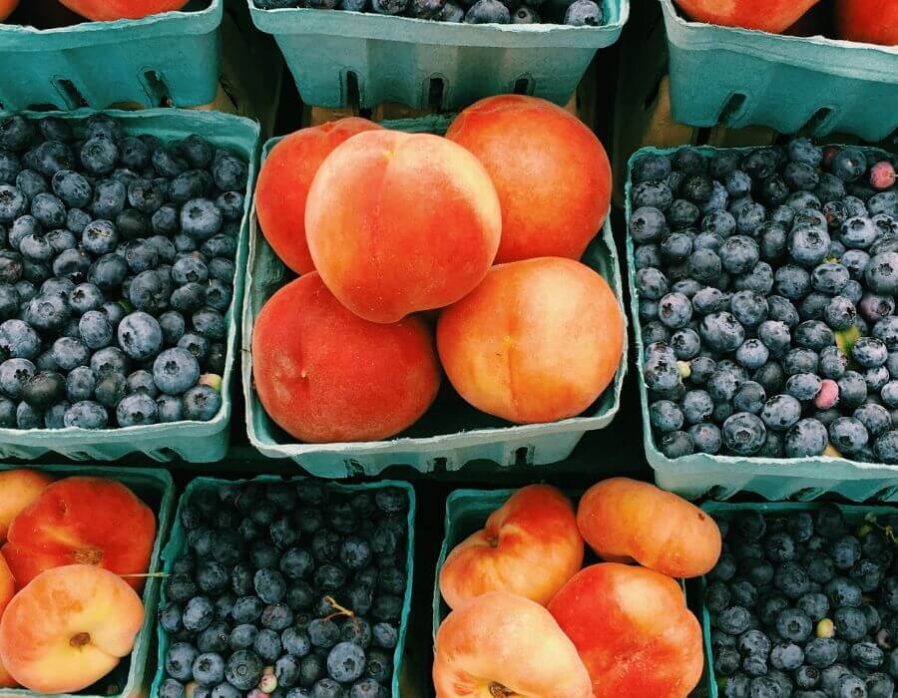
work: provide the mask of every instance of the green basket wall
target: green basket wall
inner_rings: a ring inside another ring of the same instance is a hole
[[[670,460],[656,447],[648,413],[648,395],[643,377],[644,349],[639,313],[639,298],[635,283],[634,244],[629,232],[631,213],[632,168],[635,162],[646,155],[671,155],[679,149],[642,148],[630,157],[625,188],[627,237],[626,242],[630,298],[635,337],[638,385],[641,398],[643,437],[647,460],[654,470],[656,483],[662,488],[692,499],[707,495],[717,499],[727,499],[741,491],[753,492],[769,500],[795,499],[812,500],[826,493],[835,493],[853,501],[876,499],[882,501],[898,501],[898,466],[861,462],[826,456],[792,459],[780,458],[721,456],[698,453]],[[720,149],[701,146],[698,151],[708,158]],[[735,150],[750,152],[752,148],[740,148]]]
[[[758,511],[764,514],[786,514],[797,511],[812,511],[818,509],[821,504],[805,503],[778,503],[762,504],[742,503],[738,504],[730,503],[707,502],[700,507],[708,513],[721,518],[728,519],[742,511]],[[714,669],[714,661],[711,640],[711,623],[710,614],[704,602],[706,587],[706,578],[703,576],[699,585],[701,609],[700,620],[702,624],[705,656],[705,675],[707,693],[710,698],[718,698],[724,694],[718,685]],[[879,506],[837,505],[849,523],[862,523],[868,514],[894,517],[898,516],[898,508]]]
[[[174,486],[171,476],[166,470],[68,464],[29,466],[29,468],[60,478],[75,476],[104,478],[117,481],[127,486],[156,513],[157,530],[148,573],[160,573],[162,565],[161,555],[163,542],[166,538],[174,506]],[[56,694],[58,698],[134,698],[145,694],[149,684],[148,665],[153,659],[151,652],[154,638],[153,631],[157,621],[157,606],[161,581],[158,577],[148,577],[142,593],[145,615],[142,627],[137,637],[130,657],[122,661],[112,673],[96,684],[76,694]],[[3,698],[37,698],[45,694],[24,689],[0,689]],[[14,470],[18,466],[0,465],[0,471]]]
[[[483,97],[503,93],[520,92],[545,98],[562,105],[568,101],[597,51],[616,42],[629,15],[629,0],[602,0],[608,23],[601,27],[575,27],[560,25],[476,25],[447,23],[366,13],[294,8],[275,10],[259,10],[248,0],[254,23],[262,31],[275,35],[305,104],[327,107],[346,107],[352,99],[351,81],[357,85],[359,106],[370,109],[386,101],[399,102],[421,110],[433,105],[445,111],[464,107]]]
[[[786,36],[688,21],[678,13],[672,0],[661,0],[667,33],[672,113],[674,121],[700,127],[709,127],[721,124],[734,128],[752,125],[768,126],[782,133],[795,133],[804,128],[817,136],[832,133],[851,133],[869,141],[881,141],[898,129],[898,47],[885,47],[817,37]]]
[[[409,507],[407,515],[406,566],[407,582],[397,644],[395,649],[392,679],[392,698],[400,698],[399,683],[408,623],[411,607],[414,571],[414,547],[416,500],[414,488],[407,482],[385,480],[376,482],[351,485],[328,483],[329,488],[343,492],[383,489],[389,487],[402,489],[408,497]],[[188,484],[179,500],[170,537],[162,553],[163,569],[166,574],[170,574],[175,560],[186,547],[186,534],[181,522],[181,511],[195,492],[230,485],[241,485],[251,483],[277,483],[281,482],[300,483],[306,478],[283,479],[272,475],[263,475],[251,480],[228,480],[209,477],[198,477]],[[165,678],[164,666],[166,654],[170,644],[168,633],[157,622],[157,667],[150,696],[156,697]],[[166,602],[165,589],[161,585],[160,607]]]
[[[117,119],[127,134],[148,133],[164,139],[178,139],[195,132],[216,145],[238,153],[248,161],[249,171],[243,217],[235,262],[236,268],[232,303],[225,317],[228,323],[226,362],[221,390],[223,402],[218,414],[208,422],[185,421],[172,423],[99,430],[85,430],[76,428],[23,430],[0,428],[0,458],[34,459],[52,451],[75,460],[114,460],[131,453],[141,452],[158,461],[170,461],[176,456],[190,462],[215,462],[225,457],[229,443],[229,428],[233,402],[230,392],[238,343],[239,325],[244,276],[241,272],[246,265],[250,202],[254,184],[259,136],[259,125],[245,118],[211,112],[164,109],[154,109],[135,112],[109,110],[104,112]],[[87,109],[64,113],[24,113],[28,117],[38,119],[49,116],[72,121],[83,119],[95,112]]]
[[[163,13],[141,19],[83,23],[68,27],[40,30],[26,26],[0,24],[0,72],[4,76],[0,84],[0,108],[15,110],[51,107],[66,110],[82,107],[105,108],[121,103],[134,103],[147,107],[158,107],[166,103],[182,106],[203,105],[215,99],[219,76],[219,29],[223,14],[223,0],[193,0],[184,11]]]
[[[566,459],[586,432],[607,427],[618,411],[622,386],[627,367],[626,343],[614,381],[590,408],[588,415],[545,424],[514,425],[478,412],[467,405],[461,411],[454,401],[445,410],[440,396],[425,416],[407,432],[388,440],[372,442],[313,444],[297,443],[281,431],[267,415],[254,391],[252,381],[252,331],[255,318],[268,298],[293,277],[264,239],[253,209],[243,322],[242,367],[247,426],[250,442],[264,455],[274,458],[291,458],[312,475],[327,478],[343,478],[358,475],[377,475],[390,465],[407,465],[422,473],[459,470],[468,461],[483,459],[495,463],[496,472],[515,466],[553,463]],[[602,232],[589,247],[582,261],[606,278],[623,310],[622,285],[610,221],[606,221]],[[451,117],[424,118],[383,122],[384,126],[402,131],[444,133]],[[264,145],[262,160],[279,140],[274,138]]]

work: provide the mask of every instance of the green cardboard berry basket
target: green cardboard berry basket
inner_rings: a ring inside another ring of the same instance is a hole
[[[118,481],[132,490],[156,515],[157,530],[148,573],[154,575],[161,572],[163,543],[166,539],[174,508],[175,490],[171,475],[165,469],[154,469],[69,464],[65,465],[41,465],[29,467],[59,479],[72,476],[97,477]],[[152,660],[151,651],[154,640],[153,630],[156,624],[157,607],[161,582],[159,576],[148,576],[142,594],[145,615],[143,625],[136,639],[131,655],[123,660],[114,671],[96,684],[76,694],[57,694],[57,698],[134,698],[145,695],[150,682],[149,664]],[[0,689],[3,698],[37,698],[45,694],[24,689]],[[14,470],[17,466],[2,464],[0,471]]]
[[[390,487],[402,489],[408,497],[409,505],[407,516],[406,567],[407,584],[394,659],[391,694],[393,698],[400,698],[400,677],[408,624],[411,608],[414,571],[414,545],[416,506],[416,495],[412,485],[401,481],[384,480],[380,481],[350,485],[337,483],[328,483],[327,487],[338,492],[352,492],[376,490]],[[263,475],[250,480],[228,480],[210,477],[198,477],[188,484],[178,502],[170,537],[162,552],[163,571],[170,575],[175,561],[184,550],[186,545],[186,533],[181,522],[181,512],[196,492],[225,486],[242,485],[250,483],[300,483],[307,479],[301,477],[286,479],[271,475]],[[157,638],[158,642],[156,672],[150,696],[157,697],[165,677],[164,667],[166,654],[170,645],[168,633],[157,623]],[[160,588],[160,607],[167,601],[163,584]]]
[[[261,10],[248,0],[255,26],[276,38],[305,103],[325,107],[344,107],[350,104],[357,88],[360,108],[372,108],[384,102],[399,102],[418,109],[452,110],[464,107],[479,99],[496,94],[515,92],[530,94],[563,104],[570,98],[598,49],[615,44],[629,15],[629,0],[601,0],[608,23],[600,27],[577,27],[547,24],[527,25],[485,25],[453,24],[412,18],[343,11],[300,8]]]
[[[765,515],[787,515],[793,512],[817,510],[822,505],[813,503],[769,503],[763,504],[706,502],[701,508],[716,518],[728,520],[739,513],[746,511],[757,511]],[[705,655],[705,676],[707,693],[710,698],[717,698],[724,695],[725,678],[719,685],[714,669],[714,659],[711,635],[711,617],[704,600],[707,586],[706,577],[702,577],[697,586],[700,591],[699,599],[701,611],[700,620],[702,624]],[[853,525],[862,525],[868,522],[868,517],[898,517],[898,508],[881,506],[836,505],[842,512],[847,522]]]
[[[91,107],[100,109],[123,103],[154,107],[171,104],[182,107],[206,104],[215,99],[219,75],[219,29],[223,14],[223,0],[192,0],[183,11],[162,13],[141,19],[83,23],[72,26],[45,30],[5,23],[0,26],[0,102],[5,110],[57,108],[63,110]]]
[[[888,47],[817,37],[787,36],[689,21],[678,12],[672,0],[661,0],[667,34],[672,114],[675,121],[699,127],[710,127],[720,124],[734,128],[752,125],[768,126],[782,133],[794,133],[804,129],[815,135],[850,133],[872,142],[883,140],[898,128],[898,47]]]
[[[251,347],[254,320],[266,301],[292,277],[262,236],[254,208],[253,213],[243,315],[243,342],[242,365],[247,427],[250,443],[270,458],[291,458],[312,475],[327,478],[344,478],[359,475],[377,475],[391,465],[407,465],[422,473],[459,470],[466,462],[483,459],[495,463],[494,472],[507,471],[510,467],[554,463],[566,459],[586,432],[607,427],[618,411],[622,386],[627,367],[626,343],[614,381],[590,408],[587,415],[546,424],[514,425],[478,412],[446,391],[447,380],[439,397],[427,414],[407,431],[389,440],[369,442],[313,444],[299,443],[279,429],[266,413],[253,388]],[[606,278],[623,309],[622,286],[610,221],[606,221],[602,233],[591,244],[582,261]],[[384,122],[385,127],[408,132],[444,133],[452,117],[426,117]],[[262,160],[279,140],[274,138],[264,145]]]
[[[631,312],[635,336],[638,384],[641,400],[644,445],[648,462],[655,471],[655,481],[662,488],[692,499],[704,496],[725,500],[742,491],[750,491],[772,501],[788,499],[813,500],[827,493],[838,494],[852,501],[878,500],[883,501],[898,501],[898,466],[860,462],[838,457],[781,458],[720,456],[699,453],[670,460],[655,445],[649,417],[648,395],[643,375],[644,347],[639,316],[639,299],[635,282],[634,244],[629,232],[631,213],[632,170],[636,161],[649,155],[671,155],[679,149],[642,148],[629,158],[627,180],[625,187],[627,237],[626,242]],[[698,151],[708,158],[720,149],[701,146]],[[739,148],[730,150],[750,152],[752,148]],[[881,153],[875,149],[866,149],[870,152]]]
[[[249,171],[236,263],[232,304],[225,316],[228,325],[226,362],[221,389],[222,407],[214,418],[207,422],[185,421],[173,423],[98,430],[87,430],[75,428],[27,430],[0,428],[0,458],[34,459],[52,451],[74,460],[114,460],[131,453],[141,452],[158,461],[171,461],[176,456],[190,462],[214,462],[225,458],[229,443],[229,428],[233,402],[230,394],[238,342],[239,323],[244,281],[241,271],[246,264],[250,201],[254,185],[260,125],[245,118],[211,112],[170,109],[154,109],[135,112],[109,110],[104,112],[117,119],[127,134],[151,134],[163,139],[181,139],[194,132],[206,138],[213,144],[238,154],[247,160]],[[50,113],[24,112],[25,116],[36,119],[50,116],[76,122],[96,112],[89,110],[77,110],[72,112]]]

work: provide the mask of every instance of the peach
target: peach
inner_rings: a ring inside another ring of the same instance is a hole
[[[311,257],[325,284],[344,306],[366,320],[384,323],[396,322],[412,312],[442,308],[461,299],[480,283],[494,261],[501,233],[501,212],[496,191],[485,169],[471,153],[450,141],[434,135],[379,130],[360,133],[336,148],[322,163],[312,183],[307,200],[305,226]]]
[[[853,41],[891,46],[898,46],[898,2],[881,0],[836,0],[835,13],[837,31],[840,38]]]
[[[625,341],[624,320],[618,302],[604,278],[580,262],[558,257],[528,260],[495,266],[474,292],[442,313],[437,328],[438,349],[448,378],[463,398],[478,409],[516,423],[548,422],[576,416],[589,407],[610,384],[618,368]]]
[[[430,330],[420,318],[409,317],[395,324],[380,324],[361,319],[342,306],[325,286],[319,274],[314,272],[291,282],[269,299],[260,312],[253,330],[253,381],[260,400],[271,418],[293,437],[310,442],[359,441],[383,439],[402,431],[420,418],[433,402],[440,384],[440,371]]]
[[[675,0],[677,4],[691,19],[704,23],[758,30],[780,34],[793,25],[811,8],[820,0],[724,0]]]
[[[74,12],[88,19],[95,21],[109,21],[121,19],[139,19],[147,16],[181,9],[187,4],[188,0],[59,0],[62,4]]]
[[[722,542],[720,530],[714,520],[693,504],[674,494],[666,492],[651,484],[619,477],[603,481],[590,488],[580,500],[577,515],[579,530],[588,544],[599,557],[605,560],[624,562],[634,561],[646,567],[673,577],[686,578],[702,576],[713,568],[721,554]]]
[[[590,242],[600,230],[609,212],[612,183],[610,163],[604,147],[589,128],[569,112],[545,100],[519,95],[502,95],[481,100],[460,113],[447,132],[447,137],[472,152],[484,164],[494,183],[500,199],[503,219],[502,238],[496,260],[500,263],[545,256],[557,256],[580,259]]]
[[[8,541],[2,550],[19,587],[23,587],[45,570],[75,564],[84,564],[98,566],[120,575],[139,575],[147,572],[155,539],[156,524],[153,512],[125,486],[115,481],[89,477],[72,477],[50,484],[42,494],[16,517],[9,529]],[[127,580],[136,590],[143,586],[143,578],[133,577]]]
[[[439,582],[442,595],[449,607],[455,610],[471,599],[493,591],[507,591],[545,605],[555,594],[581,567],[584,553],[584,544],[578,530],[572,504],[562,492],[548,485],[532,485],[520,489],[489,517],[484,527],[456,546],[448,556],[441,570]]]
[[[132,587],[114,573],[91,565],[71,565],[52,569],[42,573],[14,597],[0,621],[0,658],[13,678],[28,689],[47,694],[76,692],[88,687],[112,671],[132,650],[135,639],[143,624],[144,610],[140,599]]]
[[[686,607],[684,593],[673,579],[652,570],[615,563],[602,563],[585,568],[571,579],[550,602],[548,609],[566,634],[574,643],[590,675],[595,698],[616,698],[622,696],[664,698],[685,698],[698,683],[703,669],[702,631],[697,619]]]
[[[8,528],[14,518],[35,499],[52,481],[52,477],[36,471],[25,469],[15,469],[0,473],[0,544],[6,540]]]
[[[356,134],[367,130],[380,129],[379,125],[362,118],[351,117],[300,130],[285,137],[270,151],[260,172],[256,189],[255,201],[260,224],[266,240],[286,266],[298,274],[311,272],[314,268],[306,240],[305,221],[306,201],[311,183],[321,164],[335,148]]]
[[[0,619],[1,621],[5,610],[15,593],[15,581],[2,553],[0,553]],[[18,685],[5,669],[0,659],[0,688],[13,688]]]
[[[449,614],[439,628],[436,639],[433,678],[437,698],[501,698],[521,695],[533,698],[591,698],[592,694],[589,675],[575,648],[546,609],[533,601],[505,592],[493,592],[476,598],[462,608]]]
[[[10,16],[17,8],[19,4],[19,0],[0,0],[0,21],[4,20]]]

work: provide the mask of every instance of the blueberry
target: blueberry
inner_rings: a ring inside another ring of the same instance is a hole
[[[107,412],[101,404],[88,400],[84,400],[73,404],[67,411],[64,416],[64,423],[66,427],[73,427],[85,429],[101,429],[106,428],[108,421],[108,416]]]
[[[822,454],[827,444],[827,430],[817,419],[807,418],[799,421],[786,432],[784,444],[787,457],[792,458],[799,458],[809,456],[814,456]]]
[[[213,653],[204,653],[197,656],[192,665],[192,674],[194,679],[202,686],[213,686],[219,683],[224,679],[225,665],[224,661],[220,655]]]
[[[725,312],[707,314],[700,322],[699,330],[703,343],[714,351],[725,353],[736,350],[743,342],[745,338],[745,329],[731,313]]]
[[[851,454],[859,451],[867,444],[869,436],[865,426],[859,421],[850,417],[841,417],[833,421],[829,426],[830,439],[834,446],[842,453]]]
[[[653,426],[660,431],[665,432],[677,431],[683,426],[684,420],[684,414],[674,402],[666,400],[661,400],[653,403],[649,408],[650,420]]]
[[[819,669],[827,668],[836,662],[838,653],[838,644],[833,638],[813,638],[805,647],[805,657],[807,662],[812,666]]]
[[[240,691],[249,691],[256,687],[262,677],[263,667],[261,659],[253,652],[245,649],[237,651],[228,659],[225,671],[225,675],[227,682]]]
[[[124,210],[127,200],[127,188],[122,182],[112,179],[104,179],[94,184],[94,195],[89,211],[98,219],[113,220]]]
[[[182,399],[185,418],[189,420],[204,421],[209,421],[217,414],[222,404],[221,395],[215,390],[205,385],[199,385],[185,392]]]
[[[167,651],[164,664],[167,675],[179,681],[190,681],[193,677],[192,670],[193,664],[199,654],[194,647],[187,643],[183,642],[176,642],[171,645]]]
[[[153,378],[156,384],[162,392],[172,395],[180,395],[195,386],[200,374],[199,363],[191,352],[182,348],[173,348],[164,351],[158,355],[153,364]]]
[[[780,636],[793,642],[805,642],[811,635],[813,628],[812,622],[806,614],[797,609],[786,609],[779,616],[776,623],[776,629]]]
[[[170,286],[159,270],[145,270],[137,275],[133,280],[126,295],[135,309],[151,313],[157,313],[165,309],[169,302],[169,296],[171,292]],[[174,307],[174,298],[171,303]]]
[[[162,345],[162,332],[158,322],[154,317],[144,312],[139,311],[127,315],[118,326],[117,333],[118,343],[127,356],[137,360],[147,359],[158,353]]]
[[[188,283],[175,290],[172,294],[170,300],[172,308],[183,313],[192,313],[201,309],[205,302],[205,288],[201,285],[197,283]]]
[[[824,594],[817,592],[813,592],[804,595],[797,601],[797,607],[815,622],[825,618],[829,610],[829,603],[828,599]]]
[[[339,642],[340,632],[339,627],[332,621],[324,619],[316,619],[309,622],[308,632],[310,641],[313,647],[322,648],[331,648]]]
[[[23,386],[21,396],[23,401],[36,410],[42,412],[47,409],[53,404],[64,398],[65,394],[65,380],[59,373],[51,372],[39,372],[32,376]]]
[[[821,390],[821,379],[816,375],[812,373],[798,373],[789,377],[786,382],[786,390],[788,394],[798,400],[804,401],[813,400]]]

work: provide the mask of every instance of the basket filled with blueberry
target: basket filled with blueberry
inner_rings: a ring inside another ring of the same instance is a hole
[[[244,226],[259,126],[237,117],[170,111],[136,113],[9,116],[0,125],[0,225],[0,435],[2,455],[32,458],[52,450],[77,459],[112,459],[137,450],[164,461],[175,453],[188,460],[217,460],[227,451],[231,377],[241,279],[237,271],[245,255]]]
[[[152,692],[157,698],[181,698],[188,689],[194,697],[239,698],[268,695],[373,698],[399,694],[399,675],[411,598],[415,496],[411,485],[386,481],[373,484],[348,486],[264,477],[239,483],[203,478],[192,481],[181,498],[170,542],[163,553],[166,575],[160,609],[158,670]]]
[[[898,632],[898,578],[896,574],[894,527],[898,514],[893,508],[800,504],[738,505],[710,503],[702,507],[714,516],[724,536],[723,554],[714,569],[703,579],[703,623],[710,696],[799,696],[809,698],[823,696],[884,698],[893,694],[898,674],[898,650],[894,641]]]
[[[373,108],[384,102],[397,102],[417,109],[458,110],[482,98],[505,93],[531,94],[563,105],[569,100],[597,51],[616,42],[629,15],[629,0],[248,0],[255,27],[275,36],[305,103],[323,107],[347,107],[357,102],[360,108]]]
[[[898,478],[898,317],[894,316],[898,281],[898,197],[895,162],[883,152],[855,147],[821,147],[799,137],[782,146],[751,149],[684,148],[666,151],[643,149],[631,158],[627,200],[628,248],[632,310],[637,329],[646,450],[660,483],[693,496],[717,487],[721,496],[746,488],[771,499],[797,495],[808,498],[832,490],[858,501],[876,495],[891,500]]]

